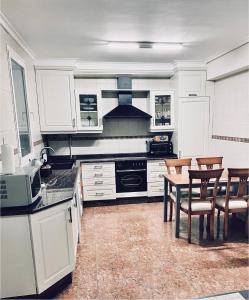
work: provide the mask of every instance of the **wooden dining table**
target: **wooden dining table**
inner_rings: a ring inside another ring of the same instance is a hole
[[[175,216],[175,237],[179,239],[180,227],[180,207],[181,193],[182,189],[185,189],[189,187],[189,174],[187,173],[184,173],[180,174],[164,174],[164,222],[167,222],[168,206],[169,191],[169,187],[170,185],[175,187],[176,191],[176,195]],[[227,185],[228,177],[228,173],[226,169],[222,174],[219,183],[220,186],[225,186]],[[200,187],[200,180],[193,180],[192,185],[193,188]],[[211,187],[214,185],[214,180],[211,179],[207,186]],[[234,184],[238,183],[238,178],[232,178],[231,180]]]

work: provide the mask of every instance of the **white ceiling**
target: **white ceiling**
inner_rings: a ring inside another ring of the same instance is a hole
[[[248,39],[248,0],[2,0],[1,10],[7,18],[33,51],[38,58],[51,59],[72,58],[84,61],[127,62],[144,62],[151,63],[162,62],[167,63],[176,60],[203,60],[240,45]],[[174,51],[143,49],[126,50],[122,49],[112,49],[100,43],[107,40],[120,41],[184,42],[185,46],[180,50]]]

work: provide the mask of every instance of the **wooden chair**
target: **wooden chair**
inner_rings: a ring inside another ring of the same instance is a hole
[[[204,157],[200,158],[196,158],[197,163],[200,171],[201,170],[205,169],[203,167],[205,166],[207,170],[213,169],[215,165],[218,165],[218,168],[222,168],[222,163],[223,157]]]
[[[208,224],[207,229],[208,236],[209,234],[212,241],[214,238],[214,221],[215,201],[219,180],[221,176],[224,169],[217,169],[215,170],[189,170],[189,197],[181,201],[180,209],[188,215],[188,242],[191,243],[191,219],[192,215],[199,215],[199,238],[202,239],[203,237],[203,231],[204,215],[207,215],[207,222]],[[199,197],[193,197],[192,191],[193,187],[193,180],[200,179],[201,180],[200,193]],[[213,196],[209,196],[207,186],[211,178],[215,179],[212,195]]]
[[[191,169],[191,165],[192,159],[190,158],[187,158],[183,159],[169,159],[165,160],[165,166],[166,164],[168,174],[172,174],[173,172],[177,174],[182,174],[182,171],[183,167],[187,167],[188,170]],[[176,203],[175,189],[173,192],[171,185],[170,187],[169,192],[170,210],[169,222],[170,221],[172,221],[173,209],[173,204]],[[183,195],[187,196],[188,190],[184,191],[183,190]]]
[[[249,198],[247,185],[248,183],[249,172],[249,168],[228,168],[228,180],[226,190],[226,195],[222,197],[217,197],[216,199],[215,208],[218,209],[217,224],[219,230],[220,218],[220,211],[224,212],[224,217],[223,238],[225,241],[228,237],[228,229],[229,213],[235,213],[242,212],[246,213],[245,232],[248,237],[248,224]],[[232,189],[232,184],[231,179],[236,176],[239,180],[238,187],[236,195],[231,195],[232,190],[234,194],[234,189]]]
[[[215,168],[222,168],[222,165],[223,157],[203,157],[199,158],[196,158],[197,163],[199,170],[205,170],[203,169],[210,170],[211,170]],[[217,193],[218,194],[225,194],[225,187],[221,188],[222,187],[219,187]],[[211,192],[210,190],[209,192]]]

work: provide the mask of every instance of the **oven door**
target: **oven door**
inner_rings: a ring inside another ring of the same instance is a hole
[[[117,193],[138,192],[147,191],[147,171],[145,170],[116,170],[116,191]]]

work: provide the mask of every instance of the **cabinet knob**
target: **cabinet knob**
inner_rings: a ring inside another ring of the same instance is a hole
[[[76,124],[76,121],[74,117],[72,121],[73,127],[74,128]]]

